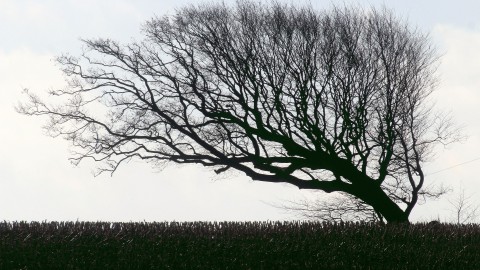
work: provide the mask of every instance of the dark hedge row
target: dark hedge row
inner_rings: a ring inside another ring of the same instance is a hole
[[[232,222],[212,223],[200,222],[178,223],[115,223],[93,222],[13,222],[2,222],[0,226],[0,269],[480,269],[480,225],[437,225],[421,224],[403,225],[355,224],[351,223],[333,224],[310,222]]]

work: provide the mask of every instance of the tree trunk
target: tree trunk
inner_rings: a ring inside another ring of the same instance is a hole
[[[353,186],[352,194],[356,196],[374,208],[374,210],[381,214],[385,219],[389,223],[409,223],[408,216],[396,203],[392,201],[378,185],[374,184],[371,184],[367,186],[364,185],[360,186]]]

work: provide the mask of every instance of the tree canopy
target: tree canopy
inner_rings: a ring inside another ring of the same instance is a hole
[[[72,158],[77,162],[90,157],[99,162],[101,171],[114,172],[122,162],[134,158],[148,160],[157,165],[167,162],[201,164],[222,173],[228,170],[236,170],[257,181],[292,184],[299,188],[347,193],[372,208],[374,212],[389,222],[405,222],[421,196],[438,196],[435,192],[425,190],[425,173],[422,166],[435,146],[455,141],[454,132],[447,118],[434,112],[429,97],[435,86],[435,69],[438,58],[428,36],[411,27],[386,9],[336,8],[320,11],[310,8],[275,3],[268,5],[239,0],[236,5],[206,4],[178,9],[174,15],[154,18],[143,26],[144,40],[123,45],[110,39],[83,40],[85,51],[81,56],[61,55],[57,60],[67,78],[67,88],[50,92],[54,97],[47,102],[30,93],[30,100],[18,108],[26,115],[48,115],[50,121],[46,128],[53,136],[63,136],[72,143],[76,153]],[[51,105],[54,98],[62,100],[61,105]]]

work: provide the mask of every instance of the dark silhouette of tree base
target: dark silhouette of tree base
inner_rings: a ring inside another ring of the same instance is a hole
[[[278,4],[266,5],[240,0],[234,7],[221,4],[191,6],[178,10],[175,15],[151,19],[143,28],[146,38],[141,42],[123,45],[108,39],[83,40],[87,50],[79,57],[64,55],[57,59],[68,79],[68,87],[50,92],[54,96],[67,98],[62,106],[52,106],[29,93],[30,101],[17,107],[19,111],[28,115],[48,115],[51,119],[46,129],[54,136],[63,136],[72,143],[76,153],[72,158],[75,163],[89,157],[100,162],[99,172],[114,172],[122,162],[134,158],[144,159],[158,165],[165,162],[194,163],[214,168],[217,173],[236,169],[256,181],[292,184],[301,189],[312,189],[349,194],[371,207],[389,222],[408,222],[408,217],[420,197],[439,195],[423,190],[425,178],[422,166],[433,146],[453,142],[456,138],[447,118],[432,111],[428,98],[435,84],[434,72],[437,58],[426,36],[411,28],[386,10],[364,10],[353,8],[334,8],[329,11],[316,11],[309,7],[297,7]]]

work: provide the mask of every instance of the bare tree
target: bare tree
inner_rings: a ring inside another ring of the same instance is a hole
[[[178,10],[175,15],[151,19],[143,28],[146,38],[141,42],[123,45],[108,39],[84,40],[86,51],[79,57],[64,55],[57,59],[68,79],[68,87],[50,93],[60,99],[65,98],[63,105],[53,106],[31,93],[29,102],[19,105],[18,110],[27,115],[49,115],[50,121],[46,128],[52,136],[63,136],[72,143],[77,152],[71,159],[77,163],[89,157],[100,163],[99,172],[114,172],[120,164],[132,158],[139,158],[160,166],[166,162],[193,163],[214,168],[217,173],[235,169],[257,181],[292,184],[301,189],[312,189],[349,194],[371,207],[389,222],[407,222],[411,211],[422,196],[435,196],[439,194],[424,192],[425,175],[422,166],[434,145],[454,142],[455,136],[447,118],[433,112],[428,98],[435,85],[434,73],[437,59],[427,36],[416,31],[386,10],[363,10],[356,8],[334,8],[328,11],[317,11],[309,7],[288,6],[275,3],[268,5],[239,0],[236,5],[210,4],[191,6]]]
[[[462,189],[458,196],[455,200],[448,200],[452,207],[452,211],[454,214],[455,223],[460,224],[471,223],[475,222],[479,215],[480,205],[475,205],[471,200],[473,195],[466,195],[464,189]]]

